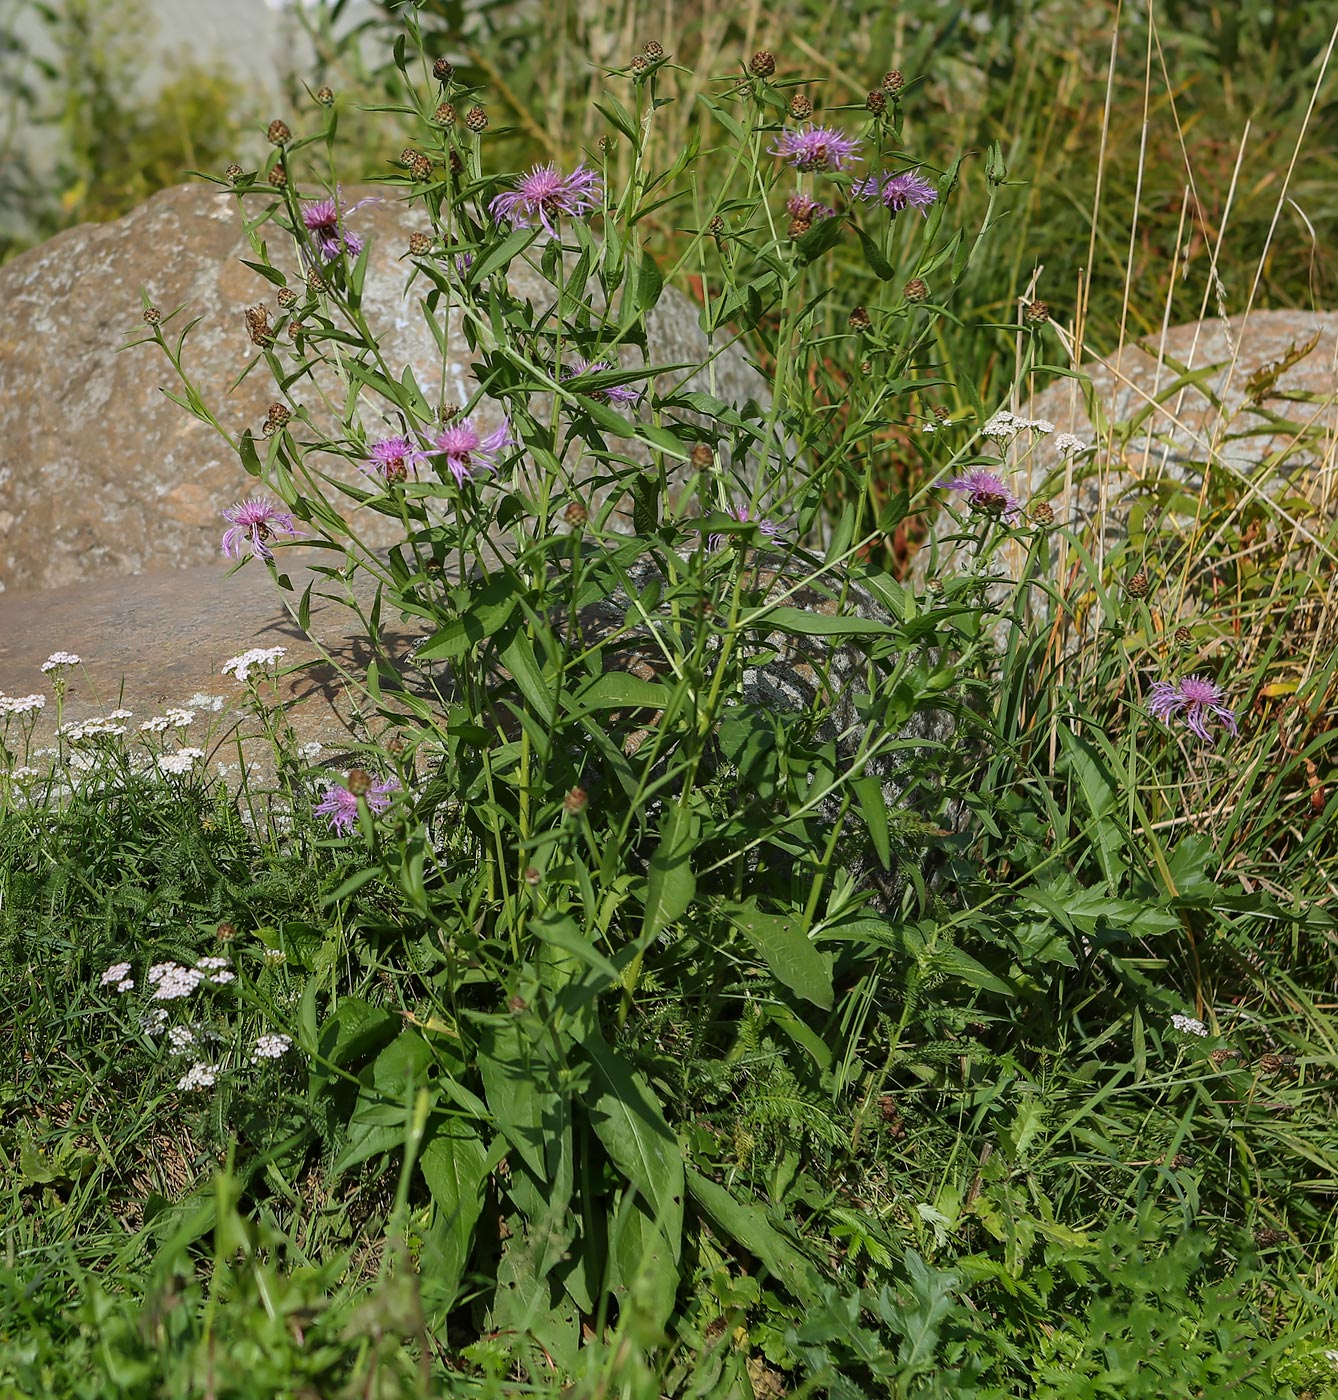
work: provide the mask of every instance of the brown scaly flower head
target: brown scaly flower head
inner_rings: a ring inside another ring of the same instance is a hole
[[[433,114],[433,122],[443,127],[449,127],[455,124],[457,116],[454,104],[448,101],[443,101],[436,108]]]
[[[267,128],[267,139],[275,146],[282,147],[292,140],[292,131],[285,122],[280,119],[274,119]]]
[[[906,301],[912,303],[922,303],[928,299],[929,293],[929,288],[923,279],[916,277],[907,281],[903,289],[903,295]]]
[[[371,789],[373,782],[370,772],[359,768],[354,768],[349,771],[346,777],[345,787],[354,797],[365,796]]]
[[[572,815],[578,815],[586,810],[588,803],[588,796],[585,790],[579,787],[573,787],[568,791],[563,800],[564,811]]]
[[[1193,644],[1193,635],[1190,627],[1181,623],[1175,630],[1174,637],[1176,644],[1183,648],[1190,648]]]
[[[573,530],[582,526],[588,521],[588,511],[584,504],[578,501],[571,501],[564,511],[564,520]]]
[[[228,921],[223,921],[218,924],[216,928],[216,936],[220,942],[228,943],[234,941],[237,935],[238,930],[234,924]]]
[[[646,42],[643,46],[643,52],[648,60],[652,62],[657,62],[664,58],[665,54],[663,47],[659,42],[653,40]]]
[[[407,147],[401,152],[400,161],[408,170],[413,179],[421,183],[425,183],[431,179],[433,166],[431,160],[421,152],[411,147]]]
[[[690,464],[698,471],[706,470],[712,466],[714,461],[714,455],[710,447],[703,443],[696,443],[690,451]]]
[[[1125,586],[1129,596],[1136,599],[1145,599],[1151,591],[1151,582],[1147,571],[1140,568],[1128,581]]]
[[[898,98],[904,89],[906,80],[900,70],[893,69],[884,74],[881,84],[882,90],[894,99]]]
[[[238,182],[242,177],[244,173],[243,168],[238,164],[234,162],[225,167],[224,175],[234,184]]]
[[[1049,502],[1041,501],[1031,507],[1030,514],[1032,521],[1037,525],[1043,528],[1049,528],[1055,524],[1055,514],[1053,508]]]
[[[278,290],[277,297],[278,305],[285,310],[290,309],[298,302],[298,294],[292,289],[287,287],[283,287]]]
[[[465,125],[470,132],[477,135],[482,133],[486,128],[489,122],[488,114],[483,107],[476,105],[470,109],[465,118]]]
[[[865,104],[868,111],[875,116],[881,116],[885,114],[887,109],[887,99],[885,94],[880,90],[875,89],[870,91],[867,95]]]
[[[769,51],[764,49],[755,52],[749,62],[749,71],[754,77],[765,80],[771,77],[776,72],[776,61],[774,55]]]
[[[812,228],[813,219],[808,213],[795,214],[790,220],[788,227],[788,235],[791,240],[795,240],[801,237]]]
[[[811,99],[802,93],[791,96],[788,108],[790,117],[797,121],[806,121],[813,115],[813,105]]]
[[[434,62],[432,70],[433,76],[438,82],[444,86],[452,80],[454,72],[453,64],[447,59],[439,56]]]
[[[282,164],[276,164],[270,171],[267,178],[270,185],[278,190],[286,187],[288,182],[286,171]]]
[[[244,316],[249,338],[255,345],[263,347],[273,343],[274,336],[270,324],[268,309],[262,305],[246,308]]]
[[[263,434],[267,437],[272,436],[283,429],[292,418],[291,410],[284,403],[276,402],[269,406],[265,423],[262,429]]]
[[[629,70],[633,75],[638,77],[644,74],[651,67],[650,60],[643,54],[636,54],[631,59],[629,65]]]
[[[717,214],[713,216],[708,225],[708,232],[711,237],[717,240],[721,239],[724,235],[725,231],[725,223],[722,215]]]
[[[314,266],[308,270],[306,280],[308,287],[312,292],[318,293],[326,290],[326,282],[319,269]]]
[[[432,238],[428,233],[421,231],[414,231],[410,236],[408,245],[409,253],[414,256],[424,256],[428,254],[432,245]]]
[[[451,175],[460,175],[463,171],[463,163],[459,154],[455,149],[451,149],[448,154],[448,164]]]
[[[865,332],[871,328],[871,319],[867,310],[864,306],[858,305],[849,313],[848,324],[851,329],[857,332]]]
[[[1024,318],[1027,324],[1033,326],[1039,326],[1048,322],[1050,318],[1050,312],[1048,306],[1044,301],[1036,300],[1027,304],[1024,313]]]
[[[158,326],[161,322],[162,318],[160,310],[155,306],[150,305],[144,309],[142,316],[145,323],[151,326]]]
[[[320,105],[328,107],[334,104],[334,93],[331,87],[327,85],[323,85],[317,90],[316,99]]]

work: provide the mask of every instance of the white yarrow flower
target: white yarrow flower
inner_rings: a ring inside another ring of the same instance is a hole
[[[1171,1019],[1173,1028],[1183,1033],[1203,1037],[1208,1036],[1208,1030],[1203,1022],[1195,1018],[1180,1014],[1174,1014]]]
[[[291,1048],[292,1042],[290,1037],[281,1033],[262,1034],[257,1040],[251,1059],[253,1064],[263,1059],[276,1059],[281,1057]]]
[[[47,658],[40,668],[43,673],[48,674],[61,668],[81,664],[81,658],[76,654],[63,651],[57,651]]]
[[[221,668],[223,674],[233,674],[239,682],[245,682],[252,668],[270,666],[276,664],[280,658],[286,654],[286,648],[281,646],[270,648],[253,648],[237,656],[230,658]]]
[[[128,975],[132,965],[128,962],[118,962],[109,966],[101,976],[100,985],[105,986],[123,981]]]
[[[0,695],[0,715],[23,714],[42,710],[45,706],[45,697],[39,694],[33,694],[22,697],[12,697]]]
[[[178,1081],[177,1087],[182,1090],[191,1091],[212,1087],[221,1068],[215,1064],[197,1063]]]

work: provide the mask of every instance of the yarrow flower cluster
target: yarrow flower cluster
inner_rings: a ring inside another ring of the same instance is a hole
[[[57,651],[50,656],[41,665],[40,669],[45,675],[66,667],[74,666],[81,663],[81,658],[75,654],[63,651]]]
[[[127,731],[124,721],[133,717],[133,711],[123,708],[114,710],[105,716],[95,717],[62,725],[57,732],[60,736],[73,743],[81,742],[102,737],[120,737],[125,735]]]
[[[45,697],[39,694],[34,694],[22,697],[11,697],[0,694],[0,716],[30,713],[40,711],[45,708]]]
[[[982,468],[976,468],[948,483],[948,488],[963,493],[970,508],[981,512],[1000,516],[1011,521],[1019,519],[1022,513],[1022,503],[1009,489],[1000,477]]]
[[[124,993],[134,989],[135,983],[131,975],[131,964],[127,962],[118,962],[108,967],[101,976],[100,985],[104,987],[114,985],[117,993]]]
[[[1215,737],[1206,727],[1210,718],[1219,719],[1226,730],[1234,736],[1239,732],[1234,710],[1222,704],[1223,693],[1220,687],[1203,677],[1188,677],[1177,682],[1161,681],[1154,682],[1148,708],[1152,715],[1168,725],[1173,717],[1180,716],[1186,727],[1202,741],[1215,744]]]
[[[1005,442],[1010,441],[1023,431],[1029,430],[1041,435],[1048,435],[1054,432],[1055,425],[1048,420],[1027,418],[1002,409],[992,416],[981,428],[981,435]]]
[[[148,983],[153,988],[152,999],[159,1001],[178,1000],[189,998],[203,982],[217,987],[227,985],[235,980],[235,975],[230,969],[230,959],[223,957],[201,957],[194,967],[186,967],[174,961],[157,964],[149,968]]]
[[[405,436],[395,436],[374,442],[369,450],[368,458],[358,466],[369,475],[377,475],[388,483],[403,482],[411,469],[427,460],[426,454]]]
[[[258,1036],[251,1059],[252,1064],[265,1060],[280,1059],[291,1047],[292,1041],[288,1035],[280,1033],[269,1033]]]
[[[1182,1033],[1203,1037],[1207,1036],[1208,1031],[1204,1023],[1196,1018],[1181,1014],[1174,1014],[1171,1019],[1173,1028]]]
[[[1056,452],[1062,457],[1079,454],[1088,450],[1088,444],[1084,443],[1081,438],[1071,433],[1064,432],[1057,435],[1054,439],[1053,445]]]
[[[507,220],[517,227],[533,227],[537,221],[551,238],[558,236],[557,224],[562,217],[583,217],[599,208],[603,199],[603,180],[600,174],[581,163],[568,175],[562,175],[554,163],[536,165],[520,177],[514,190],[499,194],[490,202],[489,211],[495,221]]]
[[[239,682],[245,682],[253,668],[273,666],[287,651],[282,645],[270,648],[253,648],[226,661],[221,668],[221,673],[234,675]]]
[[[903,171],[898,173],[871,175],[853,184],[851,190],[853,196],[862,200],[882,202],[893,216],[908,208],[916,208],[927,214],[928,208],[938,200],[937,188],[926,179],[913,171]]]
[[[635,404],[641,400],[641,391],[629,385],[617,385],[602,387],[583,387],[577,384],[578,391],[593,399],[604,402],[623,404]],[[617,368],[613,363],[606,361],[591,361],[583,357],[575,357],[562,375],[563,383],[577,380],[585,376],[611,372]]]
[[[340,191],[337,186],[334,197],[302,204],[301,212],[303,223],[316,245],[322,261],[329,262],[343,252],[354,258],[363,250],[363,241],[357,234],[344,228],[342,220],[348,215],[368,204],[379,202],[379,197],[369,197],[341,210],[339,203]]]
[[[182,1078],[177,1081],[178,1090],[189,1091],[200,1090],[214,1086],[220,1070],[220,1065],[198,1062],[191,1067]]]
[[[482,436],[472,422],[467,419],[447,424],[437,435],[434,442],[436,452],[444,457],[444,464],[460,487],[476,470],[496,471],[496,461],[499,455],[514,445],[509,432],[509,424],[505,422],[490,434]]]
[[[248,545],[254,557],[271,562],[274,556],[267,543],[278,531],[296,539],[300,533],[291,514],[283,511],[274,503],[261,497],[254,497],[234,504],[221,513],[230,523],[230,528],[224,532],[221,542],[221,553],[232,559],[239,559]]]
[[[194,711],[206,711],[216,713],[222,709],[226,702],[225,697],[208,695],[202,692],[197,692],[188,698],[187,705]]]
[[[322,800],[313,810],[315,814],[328,817],[332,828],[341,835],[346,834],[356,821],[358,814],[358,796],[342,785],[332,783]],[[374,782],[363,795],[369,809],[375,816],[383,813],[390,805],[390,794],[399,788],[398,779],[392,777],[385,780]]]
[[[779,156],[800,171],[842,171],[847,165],[863,159],[859,154],[861,142],[844,136],[839,130],[806,122],[802,127],[783,130],[769,149],[772,154]]]
[[[753,517],[747,505],[729,509],[723,512],[741,523],[755,523],[760,533],[769,538],[775,538],[779,533],[779,527],[769,519]],[[712,533],[708,539],[708,548],[712,551],[716,551],[724,547],[733,537],[718,533]]]
[[[185,708],[170,708],[160,716],[156,716],[141,723],[138,728],[142,732],[161,734],[170,729],[183,728],[191,724],[195,718],[194,710]]]
[[[184,747],[171,754],[161,754],[156,760],[157,769],[167,775],[180,776],[189,773],[198,764],[203,762],[205,757],[204,751],[197,747]]]

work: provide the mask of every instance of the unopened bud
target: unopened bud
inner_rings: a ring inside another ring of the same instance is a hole
[[[453,103],[444,100],[436,108],[433,115],[433,119],[436,124],[446,127],[454,125],[456,118],[456,110]]]
[[[296,292],[290,288],[284,287],[279,289],[277,296],[277,300],[280,307],[284,309],[289,309],[295,305],[298,300],[298,296]]]
[[[1193,635],[1189,626],[1181,624],[1175,629],[1174,636],[1175,641],[1181,648],[1189,648],[1193,642]]]
[[[489,120],[486,110],[480,106],[476,105],[470,109],[466,116],[465,123],[468,130],[475,134],[479,134],[487,127]]]
[[[287,183],[287,174],[284,168],[281,164],[276,164],[270,171],[267,177],[269,185],[277,189],[281,189],[286,187]]]
[[[156,326],[160,324],[162,318],[160,310],[155,306],[152,305],[145,308],[142,314],[144,322],[151,326]]]
[[[231,942],[236,938],[238,930],[234,924],[227,921],[223,921],[218,924],[216,928],[216,935],[219,940],[223,942]]]
[[[274,119],[267,128],[267,137],[271,144],[281,147],[288,143],[292,138],[292,132],[286,123],[280,119]]]
[[[712,466],[714,459],[714,455],[710,447],[703,443],[698,443],[693,446],[690,455],[690,463],[698,470],[704,470]]]
[[[1030,513],[1032,521],[1039,526],[1046,528],[1053,526],[1055,522],[1055,515],[1051,503],[1041,501],[1032,506]]]
[[[372,776],[365,769],[353,768],[347,774],[345,784],[347,791],[355,797],[365,796],[369,792],[372,785]]]
[[[997,142],[992,142],[988,148],[985,171],[987,180],[994,185],[1000,185],[1006,180],[1008,171],[1002,156],[1001,145]]]
[[[588,804],[588,795],[585,790],[579,787],[574,787],[566,793],[563,802],[564,810],[571,815],[577,815],[584,812]]]
[[[749,64],[749,71],[756,77],[764,79],[772,76],[776,69],[776,61],[774,55],[768,50],[758,50],[751,58]]]
[[[723,216],[716,214],[711,219],[708,225],[708,232],[710,236],[716,239],[720,239],[724,235],[725,227]]]
[[[1125,587],[1128,595],[1136,599],[1142,599],[1147,597],[1151,590],[1151,584],[1147,572],[1143,569],[1139,569],[1128,581]]]
[[[643,51],[646,57],[653,62],[657,62],[664,57],[664,51],[663,46],[658,42],[653,40],[646,42],[643,46]]]
[[[332,105],[334,101],[334,93],[331,87],[327,85],[322,85],[318,90],[316,94],[316,100],[322,105],[327,107]]]
[[[908,280],[903,289],[903,295],[906,301],[912,303],[922,303],[928,299],[929,291],[927,284],[923,279],[917,277]]]
[[[408,246],[410,254],[414,256],[424,256],[430,251],[432,244],[432,237],[424,231],[416,231],[410,234]]]
[[[635,75],[639,76],[648,70],[650,66],[650,62],[644,54],[636,54],[631,59],[629,65],[630,71]]]
[[[574,529],[583,526],[588,519],[588,511],[584,504],[578,501],[573,501],[567,505],[564,514],[564,521]]]
[[[540,882],[542,877],[540,872],[535,866],[528,866],[523,873],[523,877],[526,883],[532,886],[537,886]]]
[[[886,112],[887,104],[886,95],[880,90],[872,90],[867,95],[865,104],[868,111],[877,116],[881,116]]]
[[[790,100],[788,109],[790,117],[798,121],[806,120],[812,116],[813,110],[813,103],[805,94],[795,94]]]
[[[432,162],[427,156],[411,147],[407,147],[401,152],[400,161],[408,170],[413,179],[420,182],[426,182],[432,177]]]
[[[853,331],[862,332],[869,330],[871,326],[871,320],[866,308],[859,304],[849,313],[848,324]]]
[[[1049,306],[1043,301],[1038,300],[1028,303],[1023,314],[1028,325],[1041,325],[1047,323],[1050,318]]]
[[[226,167],[224,173],[229,180],[234,183],[241,179],[244,173],[243,168],[238,164],[233,162]]]
[[[893,69],[884,74],[881,84],[882,91],[896,99],[905,88],[905,79],[900,70]]]
[[[439,57],[434,62],[432,70],[433,76],[439,83],[444,85],[450,82],[454,73],[453,65],[447,58]]]

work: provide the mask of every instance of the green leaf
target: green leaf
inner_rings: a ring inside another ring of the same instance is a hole
[[[862,228],[855,226],[865,257],[866,262],[877,278],[882,281],[891,281],[896,274],[870,235]]]
[[[762,913],[750,904],[735,907],[729,914],[730,919],[744,935],[779,981],[797,994],[824,1009],[830,1009],[835,1001],[829,964],[809,938],[798,915],[786,916]]]
[[[1061,744],[1078,779],[1079,788],[1091,818],[1086,830],[1093,836],[1099,865],[1112,890],[1118,887],[1125,870],[1120,826],[1113,816],[1119,809],[1119,788],[1098,748],[1073,732],[1067,725],[1060,724],[1057,731]]]
[[[791,607],[780,606],[760,609],[741,620],[741,626],[768,628],[796,635],[819,636],[866,635],[887,635],[890,631],[887,623],[878,619],[855,616],[832,616]]]
[[[435,1128],[419,1156],[419,1167],[435,1207],[435,1217],[424,1234],[423,1279],[429,1281],[441,1307],[448,1309],[463,1277],[475,1228],[483,1209],[487,1177],[494,1164],[473,1127],[459,1119],[447,1119]]]
[[[620,672],[607,672],[595,677],[573,694],[563,696],[563,705],[574,718],[581,718],[595,711],[618,708],[663,710],[671,695],[669,688],[662,684],[648,681]]]
[[[663,817],[660,841],[650,861],[642,939],[646,944],[687,911],[695,896],[697,882],[690,862],[699,835],[699,819],[682,803],[674,803]]]
[[[684,1188],[684,1167],[681,1149],[648,1082],[613,1049],[595,1031],[581,1043],[592,1070],[591,1086],[585,1101],[591,1124],[617,1170],[636,1187],[677,1260],[681,1243]]]
[[[869,836],[881,865],[886,869],[892,865],[888,812],[881,779],[867,774],[851,782],[851,787],[859,803]]]
[[[761,1261],[773,1277],[802,1303],[815,1301],[822,1287],[822,1279],[816,1268],[798,1248],[772,1225],[760,1207],[741,1202],[722,1186],[689,1167],[686,1177],[687,1186],[697,1204],[715,1228],[731,1238]]]

